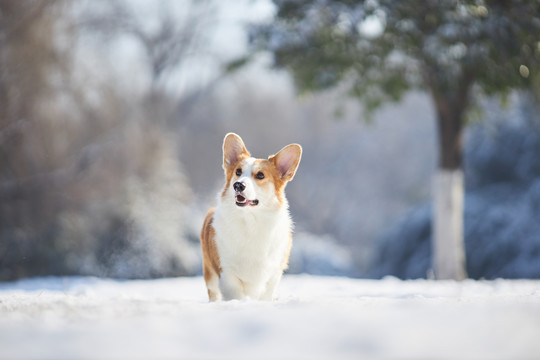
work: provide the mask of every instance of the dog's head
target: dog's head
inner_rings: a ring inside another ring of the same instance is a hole
[[[285,199],[284,190],[287,183],[293,179],[301,158],[302,150],[301,146],[297,144],[292,144],[285,147],[276,154],[264,159],[256,159],[251,156],[240,137],[232,132],[225,136],[223,147],[223,167],[225,171],[226,183],[222,196],[223,201],[229,201],[242,208],[272,207],[282,205]]]

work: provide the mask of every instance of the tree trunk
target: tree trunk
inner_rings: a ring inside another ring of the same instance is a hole
[[[433,268],[436,279],[445,279],[462,280],[467,278],[463,229],[464,225],[464,180],[462,166],[462,143],[464,118],[470,86],[470,82],[465,82],[464,86],[459,86],[457,91],[451,96],[432,91],[437,113],[439,140],[439,165],[433,183],[433,211],[432,234],[432,250]]]
[[[463,172],[461,169],[452,170],[438,169],[433,182],[433,193],[434,197],[433,212],[433,238],[432,242],[433,254],[433,266],[436,279],[445,279],[462,280],[467,277],[465,263],[465,254],[463,232],[464,195]]]

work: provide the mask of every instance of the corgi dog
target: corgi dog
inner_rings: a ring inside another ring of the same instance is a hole
[[[274,300],[276,296],[276,289],[281,279],[283,272],[288,266],[288,261],[292,243],[292,223],[284,191],[287,183],[293,179],[301,159],[302,149],[298,144],[288,145],[267,159],[258,159],[251,157],[241,138],[232,132],[225,136],[223,146],[223,167],[225,174],[225,187],[218,197],[217,206],[209,210],[203,225],[200,238],[203,258],[203,273],[210,301],[240,299]]]

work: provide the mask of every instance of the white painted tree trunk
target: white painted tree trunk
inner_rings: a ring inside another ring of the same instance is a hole
[[[433,225],[433,238],[432,242],[433,256],[433,268],[436,279],[445,279],[462,280],[467,277],[465,262],[465,251],[463,231],[464,215],[464,184],[463,173],[461,169],[453,170],[439,169],[435,175],[433,186],[434,202]]]

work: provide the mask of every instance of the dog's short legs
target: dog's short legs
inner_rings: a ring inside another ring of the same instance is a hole
[[[270,301],[275,300],[277,296],[276,291],[282,276],[282,272],[280,271],[270,278],[268,282],[266,284],[266,288],[264,292],[261,297],[262,300]]]
[[[260,299],[265,290],[264,284],[261,284],[257,282],[253,283],[244,283],[244,285],[245,295],[253,299]]]
[[[211,275],[208,274],[210,273],[205,271],[204,274],[205,279],[208,292],[208,294],[210,301],[218,301],[222,300],[222,296],[221,292],[219,288],[219,277],[218,275],[214,273]]]
[[[221,279],[221,289],[225,300],[242,299],[246,296],[243,282],[235,275],[227,271],[223,271]]]

